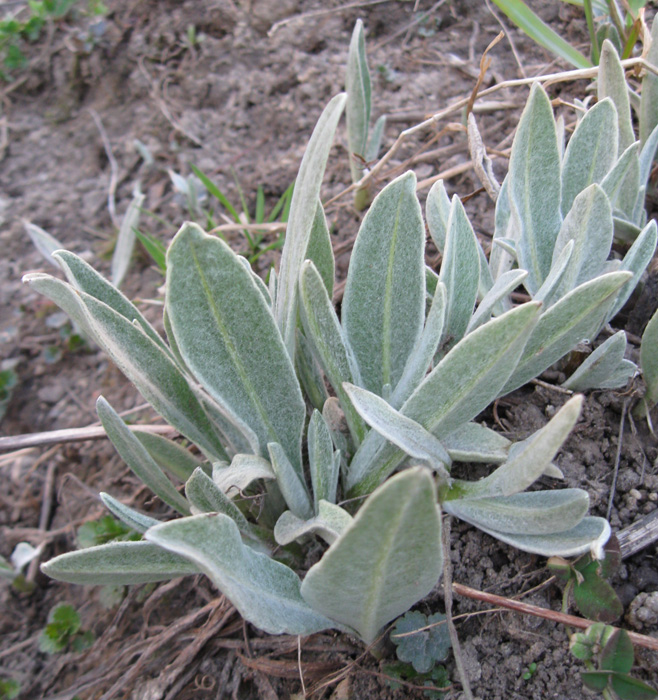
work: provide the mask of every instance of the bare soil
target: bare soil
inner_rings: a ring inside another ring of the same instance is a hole
[[[146,196],[142,228],[167,243],[189,214],[171,185],[168,168],[187,176],[196,164],[236,203],[238,182],[251,207],[260,184],[270,207],[292,182],[312,127],[329,98],[343,89],[347,45],[356,18],[364,18],[373,84],[373,116],[390,115],[383,145],[388,148],[399,133],[473,90],[482,53],[501,28],[484,3],[468,0],[439,3],[387,1],[348,5],[332,0],[118,0],[112,4],[91,50],[80,50],[92,20],[79,15],[53,25],[45,41],[31,47],[30,65],[15,83],[0,87],[2,111],[0,118],[0,358],[14,365],[19,379],[0,429],[5,436],[93,424],[95,399],[101,394],[138,421],[158,421],[115,367],[96,348],[69,349],[66,326],[58,310],[19,281],[25,272],[48,268],[23,231],[23,218],[36,223],[107,274],[116,221],[125,212],[138,179]],[[301,640],[266,636],[240,620],[203,577],[129,589],[108,606],[101,589],[50,582],[32,566],[35,589],[27,595],[0,583],[0,677],[20,680],[24,699],[157,699],[288,698],[305,691],[321,697],[366,699],[424,697],[419,688],[392,689],[383,668],[395,655],[386,645],[379,663],[357,641],[331,632]],[[7,558],[19,540],[44,545],[41,559],[75,548],[77,527],[104,513],[96,494],[102,489],[156,514],[167,510],[140,487],[108,443],[98,440],[23,451],[0,460],[0,553]],[[467,672],[477,699],[590,698],[578,677],[583,666],[570,657],[567,630],[551,622],[500,610],[463,618],[484,605],[456,596],[454,609]],[[627,413],[639,388],[589,393],[582,418],[558,459],[568,485],[588,490],[594,515],[606,515],[616,459],[620,468],[610,517],[613,531],[622,529],[658,507],[658,443],[644,422],[633,422]],[[459,522],[452,522],[454,580],[479,589],[559,610],[562,596],[540,558],[514,550]],[[458,113],[404,147],[378,186],[411,163],[421,181],[469,161],[466,139]],[[520,440],[544,424],[568,397],[550,387],[530,385],[501,400],[481,420]],[[613,583],[626,608],[621,625],[658,637],[658,615],[637,615],[648,594],[658,590],[655,544],[626,560]],[[87,653],[47,656],[38,650],[37,638],[53,605],[61,602],[73,603],[98,639]],[[493,50],[485,85],[551,71],[551,57],[517,31],[510,30],[520,66],[506,39]],[[478,117],[487,145],[505,149],[527,95],[527,88],[496,92],[497,108]],[[123,288],[159,324],[162,278],[143,251],[138,252]],[[349,250],[361,217],[345,195],[327,210],[338,255],[338,281],[345,277]],[[462,197],[475,193],[465,207],[485,243],[492,230],[492,206],[469,167],[446,184]],[[656,307],[656,274],[613,324],[631,331],[631,359],[637,359],[636,339]],[[577,10],[557,2],[536,2],[545,20],[576,45],[587,42],[584,21]],[[350,182],[345,134],[341,131],[325,179],[325,199],[339,195]],[[657,685],[658,665],[655,654],[636,648],[636,675]],[[551,87],[551,97],[583,97],[587,82]],[[416,608],[429,614],[444,609],[439,588]],[[462,698],[458,675],[450,658],[448,698]],[[137,140],[153,155],[153,165],[144,165]],[[108,211],[108,191],[117,202],[115,222]],[[260,257],[258,268],[264,274],[275,257]],[[508,166],[502,156],[494,164],[501,178]],[[246,250],[244,237],[234,234],[235,247]],[[533,662],[537,669],[525,680],[524,673]]]

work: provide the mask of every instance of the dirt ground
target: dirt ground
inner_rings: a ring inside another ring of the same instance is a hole
[[[44,41],[30,48],[30,65],[13,83],[0,85],[0,360],[13,367],[19,378],[0,428],[3,436],[85,426],[96,421],[94,406],[99,393],[138,421],[158,421],[115,367],[96,348],[70,348],[70,328],[55,307],[19,282],[25,272],[49,268],[24,233],[24,218],[42,227],[106,274],[116,229],[108,207],[108,191],[116,201],[116,220],[124,214],[138,179],[146,198],[140,228],[167,243],[189,215],[166,171],[188,175],[195,164],[237,203],[237,182],[252,207],[259,185],[271,207],[294,179],[308,137],[325,103],[343,88],[347,48],[355,19],[364,19],[373,85],[373,116],[389,115],[383,148],[391,146],[399,132],[472,91],[481,54],[502,27],[485,4],[474,0],[342,3],[335,0],[115,0],[99,27],[80,14],[56,23]],[[240,621],[204,577],[181,579],[165,585],[135,587],[109,601],[102,589],[53,583],[32,567],[35,589],[28,595],[0,582],[0,676],[21,682],[21,698],[170,700],[240,698],[287,698],[315,690],[313,697],[361,699],[423,697],[422,689],[392,689],[384,667],[395,655],[389,648],[379,663],[355,640],[331,632],[304,639],[266,636]],[[0,553],[7,558],[18,541],[44,545],[41,560],[76,547],[76,528],[104,512],[96,494],[102,489],[156,514],[167,509],[150,499],[106,441],[87,441],[30,450],[0,458]],[[506,611],[466,616],[487,606],[455,596],[454,611],[466,669],[476,698],[490,700],[594,697],[580,683],[581,664],[569,655],[567,631],[554,623]],[[634,388],[624,392],[591,392],[575,431],[557,459],[568,485],[588,490],[594,515],[606,515],[617,452],[620,470],[610,520],[615,532],[658,508],[658,442],[644,423],[627,418]],[[559,610],[562,597],[540,558],[514,550],[459,522],[452,522],[453,580],[493,593]],[[465,135],[456,114],[403,147],[379,186],[390,180],[402,163],[413,166],[420,181],[469,161]],[[550,387],[530,385],[499,401],[482,419],[518,440],[542,426],[567,397]],[[636,611],[648,593],[658,591],[655,544],[625,560],[613,583],[626,609],[621,625],[657,637],[658,613],[642,622]],[[86,653],[48,656],[38,650],[37,638],[53,605],[71,602],[98,639]],[[506,39],[494,49],[485,84],[552,71],[551,57],[516,31],[510,32],[520,65]],[[477,117],[487,145],[505,149],[528,93],[525,87],[496,92],[497,106]],[[138,253],[122,287],[158,325],[163,278],[142,250]],[[337,280],[344,279],[350,246],[361,218],[345,195],[327,210],[337,251]],[[532,2],[546,20],[574,44],[585,44],[585,23],[577,9],[558,2]],[[656,305],[654,278],[613,324],[631,331],[631,359],[637,359],[637,338]],[[340,194],[349,183],[346,137],[341,125],[325,179],[324,200]],[[477,232],[485,241],[492,231],[493,205],[479,192],[465,205]],[[657,654],[636,648],[636,676],[658,684]],[[480,188],[471,169],[446,180],[449,191],[466,197]],[[551,87],[551,97],[583,97],[587,82]],[[415,607],[427,614],[444,610],[440,590]],[[444,697],[462,697],[452,657],[445,663],[454,685]],[[263,273],[275,258],[265,254],[256,264]],[[494,162],[501,179],[508,165],[502,156]],[[235,233],[234,246],[246,250],[245,238]],[[140,152],[146,148],[154,160],[147,166]]]

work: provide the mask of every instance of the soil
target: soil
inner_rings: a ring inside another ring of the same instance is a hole
[[[260,185],[270,208],[293,180],[310,132],[328,99],[343,89],[347,45],[356,18],[364,18],[373,83],[373,115],[389,114],[384,149],[404,130],[473,90],[482,53],[501,28],[485,4],[470,0],[437,3],[385,1],[346,4],[331,0],[116,0],[101,21],[76,12],[50,26],[45,39],[28,48],[29,65],[0,90],[0,241],[0,358],[19,375],[1,427],[3,436],[79,427],[96,421],[94,402],[100,393],[137,421],[158,420],[114,366],[97,349],[71,347],[71,329],[56,308],[19,282],[26,271],[50,269],[25,235],[23,219],[39,225],[106,274],[116,230],[138,180],[145,197],[141,228],[166,243],[189,214],[167,171],[188,175],[195,164],[234,202],[240,202],[238,185],[252,208]],[[420,689],[391,687],[384,668],[395,656],[387,646],[379,663],[356,640],[328,632],[304,640],[268,636],[241,622],[203,577],[115,592],[57,584],[40,575],[35,563],[27,573],[36,585],[29,594],[0,583],[0,677],[19,680],[23,699],[111,698],[156,699],[287,698],[315,690],[315,697],[366,699],[424,697]],[[0,554],[8,557],[19,540],[43,545],[41,560],[76,547],[76,528],[104,513],[97,494],[102,489],[154,513],[167,510],[138,485],[106,440],[25,450],[0,459]],[[578,678],[583,666],[569,654],[567,631],[554,623],[506,611],[460,617],[486,608],[482,603],[455,596],[454,608],[465,667],[477,699],[593,697]],[[628,411],[640,385],[624,391],[589,392],[581,419],[557,461],[568,485],[588,490],[594,515],[606,515],[618,450],[619,470],[610,521],[616,532],[658,507],[658,443],[644,421],[632,421]],[[543,559],[514,550],[459,522],[452,522],[453,579],[476,588],[559,610],[562,590],[550,579]],[[413,166],[420,181],[470,160],[458,111],[436,129],[404,145],[378,185],[389,181],[398,168]],[[612,582],[625,606],[623,626],[657,637],[658,615],[646,614],[658,585],[655,544],[627,559]],[[520,440],[544,424],[568,397],[548,386],[530,385],[501,400],[482,419]],[[98,639],[88,651],[49,656],[39,651],[37,639],[54,605],[71,602]],[[485,84],[552,71],[550,55],[511,29],[519,66],[506,39],[493,49]],[[499,107],[477,117],[487,145],[505,149],[527,95],[526,87],[495,93]],[[162,277],[140,249],[122,288],[159,325]],[[344,279],[350,245],[361,221],[348,194],[327,209],[337,250],[337,281]],[[465,206],[482,240],[491,235],[493,208],[470,169],[447,180],[448,191],[473,196]],[[574,44],[586,45],[586,27],[579,10],[562,3],[536,2],[542,17]],[[654,278],[613,324],[639,335],[656,306]],[[328,167],[323,194],[328,201],[350,184],[345,134],[341,130]],[[655,653],[636,648],[636,676],[657,685],[658,667]],[[551,97],[583,97],[586,81],[551,87]],[[445,662],[452,685],[445,697],[463,698],[453,658]],[[444,609],[440,589],[415,608],[429,614]],[[256,268],[265,274],[276,254],[259,257]],[[244,237],[235,233],[230,242],[246,251]],[[499,157],[494,166],[502,179],[507,161]],[[108,194],[116,203],[116,216],[109,215]],[[304,672],[304,686],[299,677],[298,653]],[[638,359],[633,335],[630,359]],[[153,157],[147,166],[139,150]]]

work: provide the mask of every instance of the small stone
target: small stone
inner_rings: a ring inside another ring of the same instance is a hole
[[[36,393],[39,400],[49,404],[56,404],[65,394],[65,387],[62,385],[48,385],[43,387]]]
[[[658,623],[658,592],[640,593],[631,603],[627,617],[629,624],[638,630],[655,628]]]
[[[636,500],[641,500],[643,496],[641,492],[634,488],[632,488],[629,492],[629,496],[630,496]]]

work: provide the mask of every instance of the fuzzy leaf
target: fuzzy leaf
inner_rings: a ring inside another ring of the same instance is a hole
[[[346,91],[347,95],[346,112],[348,143],[350,158],[350,168],[353,182],[360,180],[362,175],[359,161],[354,156],[359,156],[365,160],[370,117],[371,89],[370,77],[366,59],[365,42],[362,20],[358,19],[354,28],[349,48],[346,79]]]
[[[56,260],[52,255],[55,251],[60,250],[64,247],[56,238],[40,227],[24,219],[23,224],[25,230],[35,247],[45,260],[59,269],[59,265]]]
[[[561,225],[560,206],[561,195],[560,172],[560,160],[555,123],[549,98],[540,84],[534,84],[519,123],[510,158],[509,173],[509,196],[512,214],[517,213],[519,230],[516,248],[520,267],[529,272],[525,283],[531,294],[537,291],[550,271],[554,245]]]
[[[335,270],[335,263],[330,235],[323,207],[318,199],[316,214],[314,218],[306,253],[306,258],[312,261],[319,273],[327,290],[330,299],[333,293]]]
[[[562,190],[561,209],[563,216],[568,213],[577,195],[593,183],[600,183],[616,162],[618,147],[617,114],[612,98],[605,98],[589,109],[576,128],[567,146],[563,161],[562,172]]]
[[[428,228],[432,239],[436,246],[438,251],[443,254],[448,223],[451,207],[451,202],[446,191],[443,180],[438,180],[432,187],[428,194],[426,204],[426,216]]]
[[[353,628],[366,643],[372,642],[383,625],[402,613],[432,590],[440,577],[442,560],[441,525],[434,484],[429,471],[422,468],[412,468],[392,477],[367,499],[350,525],[326,552],[321,560],[310,569],[301,587],[303,598],[317,610],[329,617]]]
[[[211,513],[223,513],[232,519],[236,524],[241,532],[250,533],[251,527],[243,514],[233,502],[214,482],[211,478],[204,473],[202,469],[197,468],[185,485],[185,492],[192,509],[192,514]]]
[[[307,520],[300,519],[290,511],[285,511],[278,520],[274,529],[274,537],[279,545],[284,546],[299,538],[315,533],[329,544],[333,543],[352,522],[352,516],[342,508],[326,501],[320,500],[318,506],[316,516]]]
[[[381,144],[387,120],[386,116],[382,114],[376,121],[371,131],[368,139],[368,143],[365,155],[365,160],[367,164],[378,159]]]
[[[111,513],[135,531],[143,534],[146,530],[155,525],[159,524],[160,521],[123,504],[108,494],[101,492],[99,495],[103,503]]]
[[[471,462],[500,463],[507,460],[509,448],[511,444],[509,440],[498,433],[477,423],[470,422],[464,424],[444,438],[442,443],[453,460],[463,462]]]
[[[337,125],[345,104],[346,96],[343,92],[331,100],[323,112],[314,130],[301,163],[292,197],[285,241],[277,281],[277,290],[274,314],[286,348],[290,356],[294,360],[295,329],[297,324],[297,305],[298,283],[301,266],[307,254],[308,244],[316,214],[321,183]]]
[[[135,243],[135,229],[138,225],[140,214],[140,210],[144,200],[144,195],[140,192],[136,192],[133,197],[123,218],[118,235],[112,260],[111,267],[112,284],[116,287],[119,288],[128,270],[130,263]]]
[[[463,498],[442,503],[445,511],[471,524],[484,529],[513,534],[542,535],[562,532],[576,526],[586,514],[589,504],[589,498],[586,492],[580,489],[563,489],[552,491],[539,491],[519,493],[508,496],[475,499]]]
[[[192,562],[208,575],[221,592],[225,594],[245,619],[270,634],[282,634],[307,635],[336,625],[309,607],[300,596],[300,581],[296,574],[286,566],[250,548],[242,543],[237,525],[227,515],[201,515],[180,519],[151,528],[146,534],[148,540]]]
[[[126,585],[162,581],[199,572],[198,566],[186,559],[166,551],[150,542],[138,541],[136,542],[115,542],[66,553],[52,559],[41,566],[42,571],[51,578],[69,583],[99,585],[119,584]]]
[[[645,396],[645,400],[651,405],[655,404],[658,400],[658,311],[656,311],[647,325],[643,334],[640,352],[640,364],[647,390]]]
[[[467,329],[467,333],[469,333],[490,320],[492,314],[501,301],[505,299],[510,293],[524,281],[527,276],[527,271],[517,269],[508,271],[502,273],[491,287],[479,304],[477,309],[470,319]]]
[[[132,432],[139,440],[159,466],[182,481],[186,481],[200,464],[198,459],[193,456],[187,448],[158,434],[136,430]]]
[[[352,405],[343,388],[343,381],[359,382],[360,378],[355,373],[351,359],[351,351],[331,302],[317,270],[311,261],[306,261],[302,267],[300,275],[300,314],[306,337],[329,382],[335,390],[345,414],[355,445],[361,444],[366,432],[365,424]]]
[[[232,498],[238,495],[243,491],[254,481],[259,479],[272,480],[276,478],[275,474],[270,464],[266,459],[250,454],[236,454],[229,466],[219,465],[214,465],[212,477],[215,484],[226,494]]]
[[[547,309],[553,302],[553,297],[557,289],[560,285],[563,277],[569,267],[569,263],[574,249],[574,241],[570,239],[562,249],[552,265],[551,270],[540,288],[533,296],[533,301],[541,301]]]
[[[613,43],[606,39],[602,46],[599,64],[599,73],[597,83],[597,96],[599,102],[608,97],[612,98],[617,112],[618,144],[618,156],[635,141],[632,123],[628,88],[623,68]]]
[[[319,502],[323,500],[333,504],[336,500],[336,496],[339,474],[338,464],[334,458],[333,444],[330,431],[321,413],[315,409],[309,422],[308,435],[309,466],[313,490],[314,512],[318,513]]]
[[[362,223],[352,253],[342,305],[342,322],[348,342],[354,354],[364,387],[380,395],[385,384],[395,387],[401,376],[409,356],[422,331],[425,307],[424,225],[415,191],[416,177],[410,172],[399,177],[382,190],[374,200]]]
[[[184,515],[189,514],[190,510],[187,501],[175,488],[139,440],[105,399],[101,396],[98,400],[96,406],[98,415],[109,438],[119,454],[139,479],[158,496],[165,502]]]
[[[601,186],[607,195],[614,210],[622,210],[625,214],[629,206],[633,206],[639,185],[639,151],[637,143],[633,143],[620,155],[618,160],[602,181]],[[630,203],[629,194],[631,188],[635,188],[633,204]]]
[[[458,342],[464,335],[472,316],[478,293],[480,265],[477,239],[459,198],[456,194],[452,200],[448,222],[442,262],[438,282],[445,284],[447,302],[440,350],[444,353]]]
[[[540,374],[568,352],[597,328],[620,288],[631,277],[629,272],[612,272],[600,276],[593,280],[582,284],[561,299],[541,316],[526,345],[521,358],[513,374],[500,394],[507,394]]]
[[[626,336],[624,331],[620,331],[609,338],[593,352],[589,356],[578,368],[561,386],[576,391],[583,391],[587,389],[600,387],[600,383],[609,379],[612,373],[620,364],[623,359],[626,348]]]
[[[167,294],[166,303],[172,329],[184,361],[202,385],[220,405],[225,405],[258,435],[260,456],[267,456],[267,442],[279,442],[298,473],[301,474],[301,436],[305,415],[305,406],[294,370],[270,310],[248,272],[227,245],[218,238],[206,235],[196,224],[185,224],[178,233],[167,252]]]
[[[278,486],[290,510],[300,518],[307,519],[312,516],[313,510],[303,478],[299,476],[288,459],[282,447],[277,443],[268,443],[268,449],[272,468],[276,476]]]
[[[658,124],[658,76],[647,70],[642,80],[639,117],[640,137],[640,141],[643,146],[647,141],[650,135]],[[653,65],[658,65],[658,21],[654,18],[651,29],[651,43],[646,58],[649,63]]]

